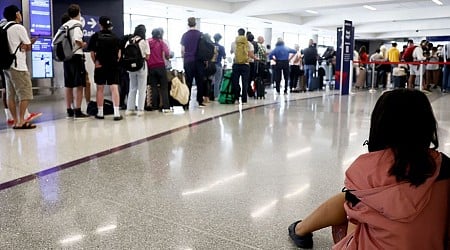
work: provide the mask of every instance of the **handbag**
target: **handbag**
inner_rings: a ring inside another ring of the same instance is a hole
[[[189,94],[190,94],[188,86],[177,77],[173,77],[171,81],[171,84],[170,95],[181,104],[184,105],[188,103],[189,101]]]

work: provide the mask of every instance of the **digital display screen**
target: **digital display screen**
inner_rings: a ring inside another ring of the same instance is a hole
[[[49,78],[53,77],[53,71],[52,48],[52,38],[38,38],[36,42],[32,46],[31,56],[32,58],[32,78]]]
[[[29,0],[30,16],[30,30],[31,36],[51,36],[51,11],[50,0]]]

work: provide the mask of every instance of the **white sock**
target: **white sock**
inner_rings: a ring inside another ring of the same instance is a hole
[[[7,109],[3,109],[5,110],[5,114],[7,119],[13,119],[12,116],[12,115],[9,109],[5,108]]]
[[[114,106],[114,116],[116,117],[120,116],[120,111],[119,113],[120,107],[118,107]]]
[[[104,116],[103,111],[103,106],[99,106],[98,108],[98,112],[97,116],[103,117]]]

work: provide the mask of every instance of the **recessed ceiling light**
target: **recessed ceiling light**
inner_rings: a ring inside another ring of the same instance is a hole
[[[372,11],[376,10],[376,8],[372,6],[368,5],[364,5],[363,7],[370,10],[374,10]]]
[[[318,14],[318,12],[316,11],[310,10],[306,10],[306,12],[313,14]]]
[[[443,5],[443,3],[439,0],[431,0],[438,5]]]

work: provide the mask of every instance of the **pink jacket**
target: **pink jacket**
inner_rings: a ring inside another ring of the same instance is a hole
[[[150,50],[150,54],[149,58],[147,62],[148,68],[151,69],[165,67],[165,63],[164,56],[169,56],[170,52],[166,43],[161,39],[155,39],[152,38],[148,39]]]
[[[434,175],[423,184],[418,187],[413,186],[405,182],[398,183],[394,176],[389,176],[388,172],[394,161],[392,151],[388,149],[361,155],[350,167],[346,172],[345,187],[350,190],[356,190],[351,192],[361,201],[353,207],[348,201],[344,205],[349,220],[357,225],[356,230],[337,243],[332,249],[444,249],[448,219],[449,180],[436,181],[441,165],[441,156],[439,152],[430,149],[430,154],[435,160],[438,167]]]

